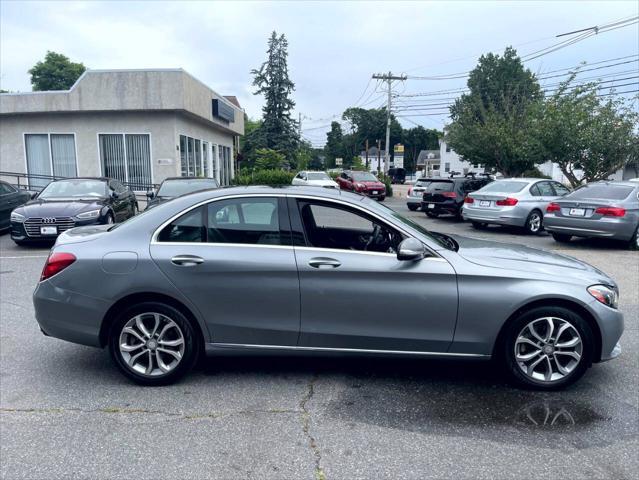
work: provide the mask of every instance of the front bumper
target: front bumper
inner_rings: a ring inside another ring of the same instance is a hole
[[[61,233],[76,227],[100,224],[104,224],[104,218],[99,217],[95,219],[81,220],[74,219],[73,225],[65,224],[64,228],[57,227],[58,234],[49,235],[37,235],[27,233],[25,226],[25,222],[11,222],[11,239],[16,242],[25,243],[31,242],[31,243],[54,242]],[[51,226],[42,224],[42,226]]]
[[[33,302],[37,321],[42,331],[46,335],[82,345],[101,347],[100,330],[104,316],[108,310],[109,304],[102,300],[86,296],[56,287],[49,279],[38,284],[33,295]]]
[[[619,341],[622,335],[624,328],[624,320],[622,312],[608,307],[595,300],[589,306],[595,318],[601,335],[601,356],[598,360],[603,362],[615,358],[621,353],[621,349]]]

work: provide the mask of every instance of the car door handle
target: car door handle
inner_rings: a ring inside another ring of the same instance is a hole
[[[171,262],[176,265],[181,266],[195,266],[203,263],[205,261],[201,257],[189,255],[177,255],[171,258]]]
[[[325,267],[336,268],[342,265],[338,260],[331,258],[321,257],[317,257],[309,260],[308,265],[314,268],[320,268]]]

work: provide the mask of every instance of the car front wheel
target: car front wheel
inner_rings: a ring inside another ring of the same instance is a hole
[[[538,307],[522,314],[507,326],[501,345],[500,358],[505,366],[509,377],[516,385],[542,390],[555,390],[571,384],[578,380],[592,363],[594,348],[594,334],[589,324],[581,316],[570,310],[562,307]]]
[[[198,344],[193,326],[180,311],[166,304],[154,302],[145,302],[126,309],[117,316],[111,328],[109,338],[109,348],[112,359],[125,376],[137,383],[144,385],[164,385],[176,382],[192,368],[198,356]]]

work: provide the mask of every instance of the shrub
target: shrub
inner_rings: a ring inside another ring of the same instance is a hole
[[[378,179],[385,184],[386,192],[386,196],[389,197],[393,197],[392,178],[382,173],[380,173]]]
[[[551,179],[552,177],[543,174],[537,167],[533,167],[533,168],[527,170],[522,173],[521,177],[540,178]]]
[[[233,183],[236,185],[268,185],[273,186],[286,185],[290,185],[295,175],[295,172],[290,172],[282,170],[254,170],[254,171],[237,175],[234,179]]]

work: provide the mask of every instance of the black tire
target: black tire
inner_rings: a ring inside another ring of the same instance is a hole
[[[15,240],[13,240],[14,242],[17,246],[21,246],[22,247],[26,245],[26,242]]]
[[[552,235],[553,239],[557,242],[562,243],[568,243],[570,242],[572,237],[571,235],[555,233],[553,231]]]
[[[429,211],[425,211],[426,215],[430,218],[436,218],[440,215],[438,213]]]
[[[419,207],[416,205],[412,204],[408,204],[408,209],[411,211],[416,211]]]
[[[628,243],[628,249],[631,250],[636,251],[634,250],[639,250],[639,226],[638,226],[633,236]]]
[[[471,221],[471,223],[472,227],[476,229],[481,230],[485,229],[487,226],[487,224],[482,222]]]
[[[496,359],[504,369],[509,380],[520,387],[539,390],[555,390],[563,388],[577,381],[591,365],[593,361],[596,341],[592,329],[587,321],[575,312],[563,307],[544,306],[525,311],[506,325],[500,343],[496,349]],[[554,317],[570,323],[579,334],[581,338],[581,356],[579,361],[570,372],[561,378],[550,381],[544,381],[533,378],[523,372],[515,357],[515,342],[522,331],[532,321],[545,318],[546,317]]]
[[[115,364],[125,376],[134,382],[142,385],[151,386],[168,385],[176,382],[185,376],[192,368],[199,357],[201,340],[190,321],[178,310],[171,306],[160,302],[144,302],[132,306],[119,313],[110,328],[108,343],[111,356]],[[174,368],[167,373],[152,376],[140,373],[132,369],[125,360],[120,350],[120,335],[125,325],[136,316],[145,313],[157,313],[173,321],[180,329],[184,342],[184,349],[179,362]]]
[[[543,215],[541,211],[534,209],[536,210],[531,211],[526,220],[524,227],[525,232],[530,235],[539,235],[543,230]]]
[[[381,197],[377,200],[380,202],[383,202],[385,199],[385,197]]]

